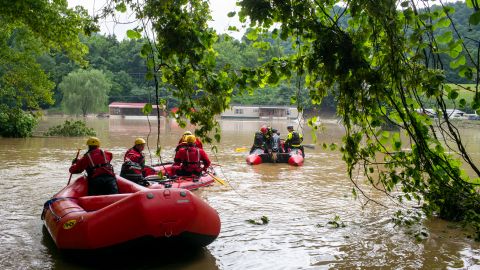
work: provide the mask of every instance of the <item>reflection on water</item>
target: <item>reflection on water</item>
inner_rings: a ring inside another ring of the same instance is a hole
[[[416,242],[409,229],[396,227],[390,220],[396,208],[386,209],[371,203],[362,210],[361,203],[351,198],[351,184],[345,174],[345,167],[338,153],[320,149],[307,149],[304,167],[293,167],[286,164],[264,164],[252,167],[245,163],[246,152],[235,152],[236,147],[249,147],[253,140],[253,133],[264,123],[259,121],[222,121],[222,141],[218,146],[219,152],[215,155],[207,144],[206,148],[220,177],[228,181],[231,187],[213,186],[196,192],[219,212],[223,227],[219,238],[205,249],[173,253],[148,249],[130,255],[98,257],[93,260],[75,259],[59,254],[49,236],[43,234],[40,214],[45,200],[67,184],[69,175],[67,170],[78,146],[84,149],[85,138],[60,138],[0,139],[0,157],[4,164],[0,168],[0,229],[0,269],[80,269],[103,268],[107,265],[131,269],[350,269],[354,268],[379,269],[418,269],[473,268],[480,263],[479,244],[469,239],[458,225],[435,219],[424,222],[430,238],[422,242]],[[149,149],[155,149],[156,127],[154,122],[150,130],[147,120],[91,119],[87,124],[96,129],[104,147],[114,154],[114,168],[119,171],[123,154],[133,143],[135,136],[149,137]],[[176,143],[183,132],[174,122],[162,120],[161,141],[163,161],[171,161]],[[343,129],[334,121],[326,122],[327,130],[319,136],[319,142],[339,142]],[[480,139],[476,130],[465,129],[464,138],[477,154],[474,158],[478,163]],[[50,126],[62,123],[65,119],[49,119],[41,123],[38,131],[44,131]],[[269,225],[250,225],[246,219],[256,219],[266,215],[270,220]],[[287,122],[269,122],[272,126],[280,130],[282,139],[286,134]],[[345,227],[333,228],[326,223],[339,216]],[[377,201],[387,204],[391,203],[380,194],[371,192]],[[309,131],[304,130],[306,143],[312,143]]]

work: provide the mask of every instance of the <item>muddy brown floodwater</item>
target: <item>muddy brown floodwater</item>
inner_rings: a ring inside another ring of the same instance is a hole
[[[346,176],[344,164],[339,153],[325,150],[318,146],[314,149],[307,149],[304,167],[294,167],[284,164],[265,164],[250,166],[245,163],[246,152],[235,152],[236,148],[251,146],[254,132],[265,122],[259,121],[230,121],[221,121],[222,137],[217,154],[213,154],[209,145],[205,145],[219,176],[231,186],[214,185],[195,192],[219,212],[222,224],[220,237],[206,248],[182,256],[166,258],[149,249],[149,261],[130,259],[134,262],[122,266],[127,269],[306,269],[480,269],[479,243],[472,241],[459,225],[432,218],[421,225],[429,237],[422,241],[416,241],[411,228],[397,227],[391,220],[393,213],[399,209],[381,194],[370,193],[376,200],[392,206],[387,209],[370,203],[362,209],[362,202],[354,199],[351,194],[352,185]],[[24,139],[0,138],[0,229],[0,269],[90,269],[96,267],[68,260],[59,254],[49,237],[43,233],[40,215],[44,201],[66,185],[69,176],[68,168],[78,146],[84,148],[85,138],[51,138],[35,137]],[[146,138],[149,131],[148,122],[144,120],[106,119],[87,119],[88,126],[95,128],[104,148],[113,152],[115,170],[119,172],[123,155],[138,135]],[[171,162],[175,145],[184,130],[172,122],[162,122],[161,134],[162,160]],[[462,133],[476,163],[480,160],[480,134],[476,127],[462,129]],[[325,121],[326,131],[319,136],[319,142],[340,142],[344,130],[334,121]],[[58,118],[49,118],[40,122],[39,132],[64,121]],[[280,130],[282,139],[286,134],[287,121],[268,122]],[[266,215],[270,221],[267,225],[248,224],[247,219],[257,219]],[[336,215],[344,227],[334,228],[328,224]],[[304,130],[306,144],[312,143],[308,130]],[[149,136],[150,149],[155,148],[154,135]]]

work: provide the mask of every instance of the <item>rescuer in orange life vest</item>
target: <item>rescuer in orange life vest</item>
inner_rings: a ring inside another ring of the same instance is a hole
[[[202,171],[206,171],[210,164],[211,163],[207,155],[203,149],[196,146],[196,137],[193,135],[187,135],[186,138],[187,147],[181,147],[176,154],[174,160],[174,169],[177,175],[180,176],[200,175]]]
[[[120,176],[139,184],[146,186],[148,186],[149,182],[144,180],[144,176],[155,174],[155,171],[150,167],[145,165],[145,157],[143,152],[146,142],[143,138],[136,138],[134,144],[132,148],[128,149],[124,156],[124,162],[122,165]]]
[[[100,149],[100,142],[98,138],[94,137],[90,137],[86,143],[88,146],[88,150],[83,157],[79,159],[75,158],[72,162],[72,166],[69,168],[69,172],[73,174],[83,172],[84,170],[87,172],[88,190],[88,195],[97,195],[118,194],[118,188],[114,172],[113,167],[110,163],[112,159],[112,153]]]

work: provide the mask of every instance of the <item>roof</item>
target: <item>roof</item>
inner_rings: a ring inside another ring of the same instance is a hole
[[[297,109],[297,107],[293,106],[277,105],[279,106],[271,105],[246,105],[234,104],[230,104],[231,108],[249,108],[268,109]]]
[[[113,103],[109,104],[109,108],[113,107],[120,108],[137,108],[142,109],[148,103],[135,103],[117,102],[111,102]]]

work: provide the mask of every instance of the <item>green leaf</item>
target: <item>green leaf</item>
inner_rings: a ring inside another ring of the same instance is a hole
[[[450,67],[453,69],[455,69],[465,64],[466,63],[466,59],[464,55],[461,55],[460,57],[455,60],[450,62]]]
[[[480,11],[476,11],[476,12],[472,14],[469,18],[469,23],[473,25],[478,25],[480,22]]]
[[[140,52],[140,56],[144,58],[145,58],[150,54],[151,50],[151,48],[149,44],[147,43],[143,45]]]
[[[462,43],[460,39],[459,41],[455,42],[451,42],[449,45],[449,51],[447,51],[450,57],[452,58],[456,58],[463,50]]]
[[[236,12],[234,11],[230,12],[228,12],[227,14],[228,18],[229,16],[230,18],[235,16],[236,14]]]
[[[469,79],[470,81],[473,77],[473,71],[471,67],[466,66],[462,66],[459,71],[458,73],[460,77]]]
[[[435,151],[440,154],[443,154],[445,151],[443,147],[444,146],[442,146],[439,144],[438,143],[435,147]]]
[[[476,185],[480,185],[480,178],[476,178],[472,179],[464,179],[462,180],[468,183],[470,183]]]
[[[246,34],[247,39],[248,39],[252,41],[253,41],[257,40],[258,36],[257,30],[255,29],[252,30]]]
[[[448,98],[452,100],[455,100],[459,95],[459,93],[455,90],[453,90],[448,93]]]
[[[335,151],[337,147],[338,146],[334,143],[332,143],[329,145],[329,148],[331,151]]]
[[[393,143],[393,148],[395,151],[399,151],[401,149],[401,145],[400,134],[398,133],[393,133],[392,139]]]
[[[297,100],[297,97],[295,96],[291,96],[290,99],[290,104],[295,104]]]
[[[446,32],[441,35],[437,37],[437,41],[440,43],[446,44],[447,43],[453,40],[453,36],[452,31],[448,31]]]
[[[128,38],[133,39],[139,39],[141,38],[141,34],[138,32],[134,30],[129,29],[126,33]]]
[[[472,8],[474,8],[473,2],[471,1],[477,1],[475,0],[466,0],[467,7]]]
[[[145,115],[149,115],[153,110],[153,107],[151,103],[147,103],[142,109],[142,113]]]
[[[449,18],[447,17],[442,17],[435,25],[439,28],[445,28],[450,26],[451,22]]]
[[[121,2],[121,3],[115,6],[115,10],[122,13],[125,13],[127,10],[126,6],[124,2]]]

